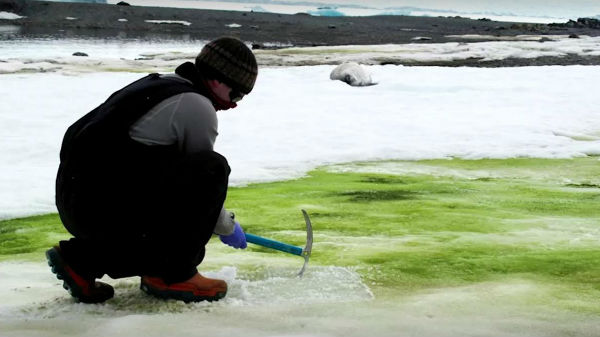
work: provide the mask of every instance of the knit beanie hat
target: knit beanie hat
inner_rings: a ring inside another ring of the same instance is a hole
[[[222,80],[224,83],[241,92],[247,94],[252,90],[256,80],[258,69],[256,59],[251,50],[242,42],[236,38],[228,37],[223,37],[212,41],[205,45],[197,57],[195,62],[196,68],[207,70],[213,74],[204,74],[216,76],[218,80]]]

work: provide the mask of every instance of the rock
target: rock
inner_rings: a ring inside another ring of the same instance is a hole
[[[377,84],[373,83],[371,77],[362,66],[355,62],[346,62],[334,68],[330,74],[330,80],[339,80],[344,82],[352,86],[368,86]]]
[[[515,23],[517,24],[512,24],[509,28],[509,29],[526,31],[531,32],[540,33],[544,32],[548,30],[549,25],[542,24],[522,23]]]
[[[330,29],[334,29],[337,28],[335,25],[332,24],[328,25],[329,30]]]
[[[117,5],[122,6],[132,6],[128,3],[123,1],[121,1],[117,3]]]
[[[600,20],[592,18],[578,18],[577,23],[579,23],[581,26],[589,28],[596,28],[596,29],[600,28]]]
[[[430,37],[421,36],[417,36],[412,38],[411,39],[411,40],[416,41],[429,41],[433,39]]]
[[[252,43],[251,45],[251,49],[254,50],[262,49],[271,50],[275,50],[281,48],[281,46],[275,45],[267,45],[259,43]]]
[[[576,39],[580,38],[579,35],[575,34],[571,34],[567,37],[570,38]]]
[[[547,37],[543,37],[539,40],[538,41],[542,43],[544,42],[555,41]]]
[[[8,1],[4,1],[0,2],[0,11],[15,12],[19,13],[24,8],[26,4],[25,1],[21,0],[6,0]]]
[[[73,56],[78,56],[87,57],[88,55],[88,54],[81,52],[76,52],[71,55]]]
[[[549,26],[551,27],[574,28],[583,28],[600,29],[600,20],[592,18],[578,18],[577,21],[569,20],[568,22],[564,23],[550,23]]]

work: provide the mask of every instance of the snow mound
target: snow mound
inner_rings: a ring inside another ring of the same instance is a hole
[[[333,69],[330,75],[330,80],[340,80],[352,86],[367,86],[377,84],[372,81],[370,74],[359,64],[355,62],[346,62]]]
[[[25,17],[11,12],[1,11],[0,12],[0,19],[9,20],[15,20],[23,18],[25,18]]]

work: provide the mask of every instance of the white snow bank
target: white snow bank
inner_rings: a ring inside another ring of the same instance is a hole
[[[383,64],[409,62],[448,62],[472,59],[484,61],[502,60],[508,58],[533,58],[547,56],[561,57],[566,55],[595,56],[600,55],[600,37],[591,37],[583,36],[577,39],[569,38],[565,35],[548,36],[536,35],[509,37],[506,41],[482,42],[440,43],[422,44],[339,46],[292,48],[275,49],[259,49],[254,51],[260,66],[287,66],[333,64],[337,65],[346,62],[354,62],[364,64]],[[104,71],[146,71],[150,70],[165,71],[170,70],[182,62],[195,59],[205,42],[199,41],[122,41],[67,39],[55,40],[27,40],[1,40],[0,73],[35,72],[61,72],[66,73]],[[84,60],[71,57],[74,51],[84,52],[90,56]],[[477,36],[466,36],[471,40]]]
[[[323,66],[261,69],[255,89],[234,110],[219,112],[219,136],[214,149],[227,157],[232,168],[230,183],[234,185],[299,177],[318,165],[369,160],[402,159],[409,160],[456,157],[472,159],[526,157],[561,158],[600,154],[600,115],[598,109],[600,98],[593,89],[600,74],[600,67],[567,66],[480,69],[475,68],[403,67],[387,65],[367,67],[378,86],[354,87],[328,78],[334,66]],[[69,76],[53,73],[0,75],[0,132],[3,141],[0,146],[0,219],[54,211],[54,182],[62,136],[69,125],[103,101],[114,91],[144,75],[133,73],[94,73]]]
[[[24,18],[26,17],[22,16],[21,16],[12,12],[0,11],[0,19],[9,20],[14,20]]]
[[[114,39],[90,39],[69,38],[65,39],[26,39],[4,40],[0,41],[0,48],[2,52],[0,56],[0,73],[6,64],[13,61],[31,64],[45,60],[53,60],[60,63],[80,62],[75,58],[71,58],[72,53],[76,51],[86,52],[95,63],[109,64],[121,60],[132,61],[136,59],[151,56],[160,59],[164,56],[171,56],[177,54],[185,55],[193,60],[202,47],[207,42],[194,40],[183,40],[179,41],[167,40],[159,40],[141,41],[134,39],[126,40]],[[94,67],[90,66],[88,71],[93,71]]]
[[[443,61],[447,62],[474,59],[485,61],[500,60],[508,58],[532,58],[548,56],[554,56],[558,57],[573,54],[583,56],[600,56],[600,37],[591,37],[583,36],[577,39],[562,35],[549,36],[535,35],[524,35],[522,36],[510,37],[503,41],[479,42],[456,42],[423,44],[423,43],[376,45],[332,46],[312,47],[299,47],[274,50],[256,50],[257,57],[262,63],[274,65],[323,64],[337,64],[345,62],[355,62],[364,64],[397,63],[404,61],[422,62]],[[471,39],[477,36],[464,36]]]
[[[145,22],[155,24],[174,24],[179,25],[190,26],[191,24],[191,23],[187,21],[173,20],[144,20]]]
[[[377,84],[372,81],[370,74],[362,66],[357,63],[353,62],[348,62],[340,65],[333,69],[330,74],[330,80],[339,80],[348,84],[352,86],[367,86]]]

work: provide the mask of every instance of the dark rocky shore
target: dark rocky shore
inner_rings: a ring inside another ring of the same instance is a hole
[[[192,39],[205,40],[225,35],[234,36],[251,43],[257,48],[279,43],[288,46],[316,46],[339,45],[466,42],[470,40],[451,36],[456,35],[476,34],[488,36],[485,40],[490,41],[518,35],[569,35],[574,38],[581,35],[600,36],[600,28],[588,23],[533,24],[502,22],[454,17],[375,16],[369,17],[321,17],[300,13],[292,15],[267,13],[152,7],[128,6],[86,3],[69,3],[17,0],[0,0],[0,10],[14,13],[25,17],[17,20],[0,20],[0,25],[17,26],[19,36],[50,36],[54,37],[71,36],[110,38],[145,38]],[[581,57],[574,55],[566,57],[559,57],[531,59],[510,59],[488,63],[471,60],[450,64],[432,64],[437,65],[508,66],[557,64],[600,64],[600,57]],[[150,23],[145,20],[171,21],[172,23]],[[240,26],[230,27],[232,23]]]

